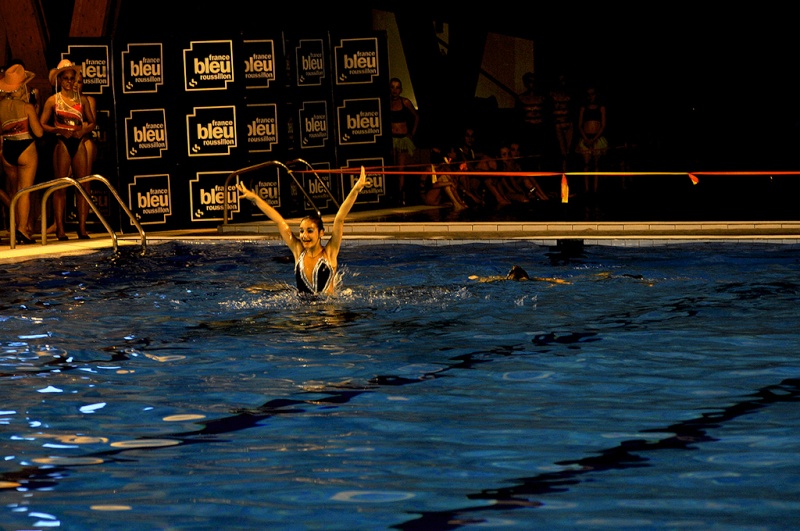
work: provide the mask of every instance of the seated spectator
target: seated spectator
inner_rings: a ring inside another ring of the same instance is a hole
[[[499,188],[496,177],[481,175],[470,176],[462,174],[459,178],[459,190],[462,196],[473,203],[473,206],[486,207],[486,198],[493,200],[496,207],[501,208],[512,204]],[[456,152],[459,172],[492,172],[497,171],[497,161],[476,148],[477,132],[469,126],[464,133],[463,142]]]
[[[455,212],[461,212],[469,207],[459,194],[456,182],[448,172],[453,171],[453,162],[456,157],[456,148],[450,147],[445,154],[438,147],[432,150],[431,159],[432,175],[423,179],[422,184],[421,197],[424,204],[433,206],[442,204],[443,200],[449,199]]]
[[[535,178],[529,175],[521,175],[519,176],[505,176],[502,181],[503,185],[503,191],[507,197],[516,203],[526,203],[533,199],[545,201],[549,198]],[[512,143],[507,146],[500,146],[500,170],[504,173],[518,172],[522,173],[523,171],[518,159],[519,155],[519,144]]]
[[[493,200],[497,208],[501,208],[512,205],[512,201],[508,198],[504,192],[504,187],[503,182],[505,177],[499,176],[481,176],[480,178],[482,188],[486,191]],[[476,170],[483,172],[494,172],[498,171],[498,161],[486,155],[481,155],[476,165]]]
[[[498,176],[497,180],[498,186],[503,195],[516,204],[524,204],[530,202],[528,191],[532,188],[524,182],[529,179],[522,175],[507,175],[509,173],[523,172],[517,161],[511,157],[511,150],[509,146],[504,145],[500,147],[498,165],[499,172],[505,175]]]
[[[549,200],[550,196],[545,191],[538,181],[532,175],[524,175],[522,178],[522,184],[526,193],[530,199],[541,200]],[[511,142],[508,147],[509,151],[507,162],[505,164],[509,171],[524,171],[520,164],[521,154],[520,144],[517,142]]]
[[[474,129],[467,127],[464,132],[463,141],[455,152],[456,158],[455,160],[457,171],[461,174],[456,177],[457,186],[461,195],[469,202],[470,206],[479,207],[485,206],[483,198],[482,180],[477,177],[472,177],[463,173],[477,170],[477,164],[481,154],[475,149],[476,141],[476,134]]]

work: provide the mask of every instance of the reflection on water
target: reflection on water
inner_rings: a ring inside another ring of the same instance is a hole
[[[15,288],[0,295],[0,383],[3,387],[0,487],[4,526],[14,529],[90,529],[126,525],[131,517],[143,528],[364,528],[451,529],[473,525],[522,528],[769,528],[777,521],[798,526],[800,392],[797,317],[800,282],[800,248],[793,246],[704,245],[655,248],[547,247],[479,243],[447,246],[347,244],[342,253],[344,289],[334,298],[302,299],[289,287],[292,273],[283,248],[262,243],[170,244],[154,245],[146,257],[131,252],[103,257],[68,257],[12,264],[0,277]],[[501,277],[516,263],[534,277],[562,279],[566,282],[474,282],[469,279]]]

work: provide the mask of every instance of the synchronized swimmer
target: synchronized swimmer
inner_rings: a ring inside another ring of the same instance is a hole
[[[360,177],[340,207],[334,219],[331,236],[327,244],[323,246],[322,241],[325,231],[322,219],[317,215],[308,215],[301,220],[298,235],[293,233],[287,221],[270,205],[240,182],[236,185],[241,197],[249,200],[275,223],[283,240],[292,252],[295,264],[294,269],[297,288],[300,293],[311,294],[334,294],[337,286],[338,255],[341,247],[345,219],[353,206],[359,193],[366,186],[366,176],[365,169],[362,165]],[[505,280],[549,282],[555,284],[571,284],[567,280],[551,277],[532,277],[520,266],[514,265],[506,276],[481,277],[472,274],[468,279],[482,282],[492,282]]]
[[[339,280],[337,273],[338,267],[338,256],[342,242],[345,219],[355,202],[359,193],[366,185],[365,169],[362,165],[360,177],[341,205],[334,219],[331,237],[324,247],[322,241],[325,231],[322,219],[317,215],[309,215],[301,220],[298,235],[294,234],[285,219],[270,205],[240,182],[236,185],[241,197],[249,200],[275,223],[283,240],[293,253],[295,264],[295,277],[299,292],[307,294],[334,294]]]
[[[526,271],[520,266],[514,265],[506,276],[496,276],[482,277],[475,275],[468,277],[471,280],[476,280],[483,283],[490,282],[510,280],[521,281],[537,281],[548,282],[556,284],[570,284],[570,282],[562,279],[551,277],[530,277]]]

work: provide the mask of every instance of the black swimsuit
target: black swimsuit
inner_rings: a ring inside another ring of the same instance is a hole
[[[298,290],[302,293],[315,294],[327,292],[329,285],[334,279],[333,269],[323,254],[316,263],[310,280],[306,275],[303,264],[306,251],[303,251],[299,256],[295,266],[295,277]]]
[[[400,110],[390,110],[390,119],[392,124],[399,123],[405,123],[409,130],[410,130],[414,120],[414,117],[411,111],[403,104]],[[402,138],[408,135],[405,134],[393,134],[393,138]]]
[[[31,133],[29,121],[22,100],[10,99],[3,103],[8,105],[6,116],[1,125],[2,145],[2,157],[11,165],[17,166],[21,155],[35,140]]]
[[[31,138],[30,139],[12,140],[7,139],[3,141],[3,148],[2,155],[9,164],[14,165],[18,165],[19,156],[33,143],[35,139]]]

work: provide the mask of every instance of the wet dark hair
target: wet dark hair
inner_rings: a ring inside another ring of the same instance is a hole
[[[324,232],[324,224],[322,218],[316,214],[311,214],[313,215],[308,215],[304,217],[301,221],[308,220],[314,223],[320,232]]]
[[[513,265],[506,278],[510,280],[529,280],[528,274],[521,266]]]

